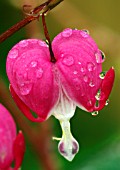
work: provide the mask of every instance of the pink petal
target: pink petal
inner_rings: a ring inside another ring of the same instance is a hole
[[[57,76],[56,69],[54,64],[50,62],[50,58],[49,49],[45,42],[35,39],[28,39],[30,40],[25,40],[21,41],[12,48],[9,53],[7,59],[7,74],[11,84],[15,92],[18,96],[20,98],[19,103],[23,104],[24,103],[25,105],[24,110],[26,109],[27,113],[25,114],[28,115],[29,114],[28,107],[32,110],[37,113],[38,117],[42,120],[50,116],[51,112],[51,111],[57,103],[59,95],[58,81]],[[18,104],[18,100],[16,103]]]
[[[9,86],[11,94],[18,107],[25,116],[30,120],[34,122],[41,122],[45,120],[47,115],[45,113],[42,118],[39,117],[35,118],[32,114],[28,106],[24,104],[24,103],[18,96],[15,92],[11,85],[10,84],[10,88]]]
[[[76,105],[77,105],[83,109],[88,111],[92,110],[96,101],[95,96],[101,84],[101,80],[99,77],[99,75],[102,70],[101,62],[102,63],[103,62],[101,53],[93,39],[84,31],[74,30],[68,28],[61,33],[56,36],[53,41],[52,46],[54,54],[57,59],[58,60],[56,64],[60,74],[61,84],[61,85],[65,92],[68,97],[76,103]]]
[[[113,67],[109,69],[105,76],[105,77],[102,82],[100,89],[100,93],[99,106],[94,108],[96,109],[94,110],[98,111],[102,109],[105,105],[108,98],[111,92],[113,85],[115,76],[115,72]]]
[[[18,168],[20,168],[24,155],[25,149],[25,144],[24,137],[21,131],[20,131],[17,136],[14,142],[13,151],[14,152],[15,164],[14,170],[18,170]]]
[[[9,168],[9,167],[11,164],[13,160],[13,142],[16,136],[16,127],[13,119],[7,109],[1,104],[0,105],[0,169],[5,169]]]

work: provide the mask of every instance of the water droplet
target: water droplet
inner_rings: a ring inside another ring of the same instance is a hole
[[[96,112],[92,112],[91,115],[93,116],[97,116],[98,115],[98,111],[94,111]]]
[[[83,74],[85,72],[85,68],[83,67],[81,67],[80,70]]]
[[[66,55],[63,54],[62,53],[60,57],[62,58]]]
[[[37,65],[37,61],[32,61],[30,64],[31,67],[36,67]]]
[[[81,36],[85,38],[89,37],[89,32],[85,30],[81,30],[83,31],[80,31]]]
[[[99,50],[99,51],[95,53],[96,61],[98,63],[103,63],[105,59],[105,56],[103,52]],[[104,56],[104,57],[103,58],[103,56]]]
[[[72,73],[75,75],[79,74],[78,73],[76,70]]]
[[[85,74],[83,78],[84,82],[88,82],[88,75],[87,77]]]
[[[92,106],[92,101],[90,99],[87,103],[88,108],[89,107]]]
[[[9,58],[14,59],[17,57],[18,57],[18,50],[17,49],[13,49],[10,51]]]
[[[62,32],[62,36],[65,37],[70,37],[72,35],[72,31],[74,30],[68,28],[66,29]]]
[[[100,98],[100,91],[98,91],[95,97],[97,101],[98,100],[99,102]]]
[[[90,87],[94,87],[96,85],[92,82],[94,81],[90,81],[89,85]]]
[[[66,65],[69,66],[73,65],[74,61],[73,57],[71,56],[67,56],[65,57],[64,57],[62,62]]]
[[[109,99],[107,99],[105,105],[106,107],[109,103]]]
[[[38,44],[43,47],[48,47],[48,46],[44,41],[40,41],[39,39]]]
[[[101,72],[99,76],[101,79],[104,79],[106,72]]]
[[[88,62],[87,64],[87,68],[89,72],[93,72],[91,71],[95,70],[95,66],[92,62]]]
[[[28,41],[27,40],[23,40],[19,42],[19,46],[22,47],[26,47],[28,45]]]
[[[103,62],[105,60],[105,56],[104,52],[100,50],[102,57]]]
[[[26,84],[23,83],[18,84],[22,87]]]
[[[81,65],[81,62],[78,62],[79,65]]]
[[[43,70],[44,69],[40,68],[36,71],[36,76],[37,78],[41,78],[43,74]]]
[[[21,95],[28,95],[30,92],[32,88],[32,84],[28,81],[26,82],[23,84],[23,82],[21,88],[20,86],[20,91]]]
[[[76,90],[80,90],[81,86],[81,83],[79,79],[77,78],[75,78],[74,81],[74,85]]]

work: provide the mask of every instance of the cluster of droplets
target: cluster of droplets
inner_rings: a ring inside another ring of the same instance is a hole
[[[39,79],[42,78],[43,74],[43,68],[39,66],[37,61],[34,60],[32,61],[28,64],[24,64],[25,70],[24,74],[18,74],[17,78],[16,76],[18,86],[19,86],[20,91],[21,95],[27,95],[29,94],[31,90],[33,85],[29,77],[29,71],[32,69],[34,69],[35,75],[35,77]],[[13,47],[15,48],[11,50],[9,56],[10,59],[16,59],[16,61],[18,57],[18,60],[22,50],[22,52],[23,52],[21,57],[22,57],[23,62],[24,60],[27,56],[26,57],[26,53],[24,53],[25,50],[34,43],[34,44],[36,43],[39,49],[40,46],[45,47],[47,47],[47,44],[44,42],[40,40],[35,40],[37,41],[33,40],[34,41],[30,40],[23,40],[19,42],[20,43],[16,45],[18,46]]]
[[[69,28],[68,28],[64,30],[61,34],[63,38],[68,38],[73,34],[73,30]],[[87,30],[81,30],[80,33],[81,37],[85,38],[89,37],[89,31]],[[75,30],[76,30],[76,29],[75,28]]]
[[[86,70],[84,69],[87,69],[87,71],[92,73],[96,68],[96,65],[97,64],[99,64],[103,63],[105,60],[105,54],[100,50],[98,50],[95,54],[96,64],[90,62],[88,62],[86,68],[82,67],[82,65],[80,61],[78,61],[79,67],[82,74],[83,72],[83,80],[85,83],[89,83],[88,84],[92,89],[95,85],[95,84],[92,79],[91,81],[90,78],[85,73]],[[74,63],[75,62],[73,56],[69,56],[62,54],[61,57],[62,58],[64,59],[62,61],[64,65],[68,66],[72,66]],[[72,29],[67,29],[62,32],[62,36],[63,38],[67,38],[71,36],[73,31]],[[81,82],[78,78],[74,78],[74,82],[76,90],[80,90],[82,88],[81,86]],[[80,35],[84,38],[90,37],[89,36],[89,32],[86,30],[82,30],[81,32],[80,30]],[[105,75],[105,72],[101,72],[99,76],[100,79],[104,79]],[[98,97],[100,96],[98,95],[104,96],[102,93],[101,95],[99,91],[96,96],[95,96],[98,101],[99,101]],[[96,111],[94,112],[90,113],[94,116],[98,115],[98,111]],[[90,106],[92,106],[92,101],[90,100],[89,99],[87,105]],[[78,70],[74,70],[73,73],[75,75],[76,75],[80,72]],[[106,102],[106,106],[108,103],[108,99]],[[84,94],[81,94],[81,96],[84,96]],[[81,91],[83,91],[82,89]]]

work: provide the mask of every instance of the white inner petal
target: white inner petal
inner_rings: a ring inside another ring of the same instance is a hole
[[[55,108],[53,112],[54,112],[53,114],[57,119],[61,121],[64,120],[69,120],[72,116],[73,118],[73,116],[75,112],[76,106],[73,102],[73,101],[70,100],[65,94],[61,88],[59,103],[58,101],[58,103]]]

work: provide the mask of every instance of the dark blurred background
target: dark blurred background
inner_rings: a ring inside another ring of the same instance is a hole
[[[89,1],[71,0],[66,0],[49,13],[46,19],[51,39],[64,29],[68,27],[80,29],[85,29],[89,30],[91,35],[97,43],[99,47],[106,55],[106,59],[103,65],[103,70],[108,70],[112,66],[114,66],[116,74],[115,83],[112,92],[110,96],[110,103],[103,110],[99,112],[98,116],[94,117],[87,113],[77,108],[76,113],[71,122],[71,126],[74,137],[77,139],[80,145],[80,150],[79,152],[71,163],[67,162],[64,158],[61,157],[57,150],[57,142],[51,140],[52,136],[61,137],[61,130],[59,124],[59,122],[52,117],[41,125],[50,123],[51,132],[49,142],[53,143],[51,148],[49,150],[49,155],[54,152],[54,156],[52,164],[55,164],[57,170],[65,170],[69,167],[69,170],[120,170],[120,86],[119,88],[120,80],[120,0],[103,0],[99,1],[93,0]],[[0,45],[0,80],[1,78],[0,89],[4,85],[8,91],[9,84],[6,73],[5,68],[6,58],[7,54],[14,44],[21,40],[29,37],[40,38],[45,39],[42,28],[41,21],[35,21],[19,31],[2,43]],[[0,0],[0,34],[1,34],[13,25],[24,17],[22,6],[26,4],[34,7],[44,2],[40,0]],[[26,142],[27,144],[26,151],[22,167],[22,170],[43,170],[42,162],[38,157],[32,145],[26,135]],[[11,103],[7,98],[2,99],[0,95],[0,100],[9,110]],[[36,124],[29,123],[30,126],[34,126],[36,129]],[[22,122],[20,126],[18,124],[18,128],[22,126]],[[14,113],[12,117],[15,117]],[[12,112],[12,108],[10,111]]]

